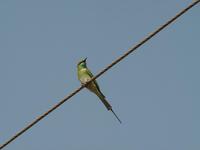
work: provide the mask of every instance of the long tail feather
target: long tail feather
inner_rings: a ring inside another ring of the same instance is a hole
[[[107,110],[111,110],[112,108],[112,107],[109,103],[105,98],[105,96],[100,93],[99,92],[98,96],[107,109]]]
[[[111,110],[112,112],[117,119],[120,123],[121,124],[122,123],[118,116],[116,114],[113,110],[112,108]]]
[[[107,100],[106,100],[104,95],[100,93],[99,95],[98,93],[98,96],[107,109],[112,112],[119,122],[122,123],[118,116],[116,114],[113,110],[112,107]]]

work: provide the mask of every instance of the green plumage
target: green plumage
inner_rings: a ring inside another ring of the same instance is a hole
[[[84,84],[88,82],[93,76],[93,74],[91,72],[87,67],[86,63],[86,59],[85,59],[81,61],[77,64],[77,72],[78,78],[82,84]],[[112,107],[109,103],[105,98],[105,97],[101,91],[99,86],[96,80],[95,80],[91,82],[87,85],[86,89],[87,88],[88,89],[99,97],[99,99],[100,99],[107,109],[107,110],[111,110],[115,116],[116,116],[120,123],[121,123],[121,122],[112,109]]]

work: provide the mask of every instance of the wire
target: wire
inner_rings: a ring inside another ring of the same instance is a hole
[[[169,20],[164,24],[158,28],[133,47],[131,48],[124,54],[120,57],[118,58],[105,68],[95,76],[89,81],[86,84],[82,85],[67,96],[58,103],[51,108],[49,110],[38,117],[32,122],[29,124],[24,128],[20,131],[18,132],[4,143],[0,146],[0,149],[2,149],[5,147],[21,135],[33,126],[60,106],[65,102],[75,95],[76,94],[91,82],[99,77],[108,70],[130,54],[145,43],[162,30],[173,22],[190,9],[200,2],[200,0],[195,0],[188,6],[175,15],[174,17]]]

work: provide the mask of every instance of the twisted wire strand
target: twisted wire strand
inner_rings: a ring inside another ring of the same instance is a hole
[[[101,71],[89,81],[86,84],[82,85],[67,96],[62,99],[62,100],[47,111],[38,117],[33,121],[21,130],[18,132],[4,143],[1,146],[0,144],[0,149],[2,149],[12,142],[21,135],[28,130],[33,126],[60,106],[84,88],[91,82],[99,77],[103,74],[108,70],[118,63],[134,51],[145,43],[169,25],[176,20],[185,13],[200,2],[200,0],[194,0],[192,3],[178,13],[172,18],[158,28],[153,32],[147,36],[137,44],[133,47],[131,48],[125,53],[114,61]]]

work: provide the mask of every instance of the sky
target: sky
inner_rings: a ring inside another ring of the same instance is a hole
[[[108,112],[100,101],[95,95],[84,89],[29,130],[6,147],[5,150],[20,150],[24,149],[35,150],[45,149],[52,150],[58,149],[83,150],[100,150],[104,149],[117,150],[125,149],[130,150],[200,150],[200,121],[199,117],[200,95],[200,71],[199,67],[200,61],[200,29],[200,21],[199,17],[200,9],[199,3],[175,22],[141,47],[98,79],[102,91],[122,121],[122,125],[118,122],[111,112]],[[87,57],[88,66],[95,75],[138,42],[185,7],[190,4],[191,0],[170,0],[166,1],[156,0],[141,1],[137,0],[100,0],[33,0],[0,0],[0,7],[0,88],[0,143],[4,143],[8,139],[58,102],[71,92],[80,86],[77,76],[76,64],[79,60]]]

